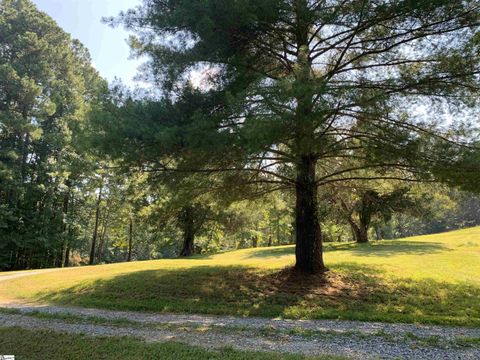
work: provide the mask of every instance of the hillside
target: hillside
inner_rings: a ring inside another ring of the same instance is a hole
[[[103,308],[163,312],[178,312],[297,318],[328,318],[448,324],[480,326],[480,227],[453,232],[359,245],[350,243],[328,244],[325,259],[332,271],[325,277],[313,277],[301,282],[296,276],[285,270],[294,260],[293,247],[289,246],[240,250],[209,256],[187,259],[161,260],[55,270],[28,276],[8,279],[0,282],[0,298],[13,299]],[[9,273],[1,273],[0,279]]]

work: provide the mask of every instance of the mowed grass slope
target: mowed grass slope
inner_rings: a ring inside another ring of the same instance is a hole
[[[143,311],[219,314],[313,319],[318,318],[331,318],[376,321],[431,323],[455,325],[480,326],[480,227],[453,232],[359,245],[355,244],[332,244],[326,246],[325,260],[332,271],[325,277],[315,276],[303,279],[284,269],[294,263],[294,250],[292,246],[240,250],[211,256],[188,259],[162,260],[66,269],[0,282],[0,297],[91,307]]]

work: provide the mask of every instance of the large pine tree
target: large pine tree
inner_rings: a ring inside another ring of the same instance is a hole
[[[296,195],[296,269],[305,272],[324,271],[317,191],[320,186],[340,182],[385,178],[406,181],[440,180],[475,187],[478,157],[468,142],[468,130],[458,116],[467,114],[478,88],[478,49],[475,36],[479,24],[480,6],[479,1],[340,0],[145,0],[143,5],[112,20],[136,31],[138,35],[131,39],[132,48],[140,56],[149,56],[148,71],[144,76],[160,89],[165,99],[147,107],[129,136],[137,157],[152,170],[172,172],[195,172],[207,174],[225,174],[225,180],[244,186],[269,186],[271,190],[292,189]],[[203,83],[195,88],[191,83],[203,73]],[[454,119],[445,131],[445,119],[449,115]]]

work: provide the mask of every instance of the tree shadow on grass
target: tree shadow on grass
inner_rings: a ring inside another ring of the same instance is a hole
[[[362,256],[376,256],[385,257],[399,255],[419,255],[436,253],[445,251],[449,251],[451,250],[441,243],[435,242],[403,241],[397,240],[387,240],[385,241],[377,241],[365,244],[361,244],[351,243],[331,246],[326,249],[326,251],[348,251],[352,254]]]
[[[276,247],[260,249],[256,249],[256,250],[247,256],[247,258],[279,258],[284,256],[291,255],[295,254],[295,249],[293,245],[292,246],[284,247],[279,247],[281,248]]]
[[[441,243],[431,242],[420,242],[392,240],[386,241],[377,241],[365,244],[349,243],[340,244],[336,243],[332,244],[327,242],[324,246],[325,253],[336,251],[347,251],[351,254],[361,256],[375,256],[386,257],[398,255],[416,255],[429,254],[437,252],[447,251],[450,250]],[[277,258],[288,255],[293,255],[295,252],[294,246],[282,248],[272,248],[260,249],[249,255],[248,258]]]
[[[432,280],[390,279],[383,277],[381,268],[349,263],[336,264],[331,272],[324,275],[304,276],[287,269],[280,271],[260,271],[253,268],[239,266],[223,267],[199,266],[187,269],[169,270],[150,270],[121,275],[108,279],[82,284],[60,291],[43,294],[43,301],[81,306],[124,310],[181,313],[196,313],[225,315],[300,318],[329,318],[382,321],[437,323],[480,326],[480,288],[469,284],[453,284],[437,282]]]

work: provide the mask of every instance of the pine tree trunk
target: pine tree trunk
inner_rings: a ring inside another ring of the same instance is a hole
[[[355,222],[351,217],[349,220],[350,227],[351,225],[352,232],[354,236],[354,241],[358,243],[368,243],[368,227],[366,227],[362,224],[358,225]]]
[[[368,233],[371,221],[371,215],[368,213],[361,213],[360,215],[359,236],[357,240],[358,243],[367,243],[369,242]]]
[[[63,219],[62,232],[63,238],[62,245],[60,250],[58,267],[64,267],[66,261],[65,257],[67,253],[68,245],[68,229],[67,220],[69,211],[70,199],[70,188],[69,191],[64,195],[62,213],[63,211]]]
[[[296,206],[295,210],[296,214],[295,233],[296,231],[296,263],[295,268],[301,272],[310,273],[317,273],[326,271],[323,260],[322,237],[318,214],[317,186],[315,182],[315,168],[316,162],[313,157],[302,157],[297,170],[296,199]]]
[[[184,208],[183,219],[183,245],[182,250],[180,254],[181,257],[186,257],[191,256],[194,252],[194,246],[195,230],[193,214],[193,209],[188,206]]]
[[[279,245],[281,244],[280,233],[280,215],[277,215],[276,227],[276,231],[277,245]]]
[[[351,222],[350,225],[352,236],[353,241],[357,242],[357,240],[358,236],[354,226],[353,226]]]
[[[129,229],[129,240],[128,249],[127,262],[130,262],[132,258],[132,254],[133,236],[133,220],[134,219],[130,218]]]
[[[100,188],[99,193],[96,204],[96,211],[95,218],[94,231],[92,237],[92,241],[91,248],[90,252],[89,265],[93,265],[95,261],[95,256],[96,242],[98,234],[98,230],[100,213],[100,206],[102,198],[103,184]]]
[[[103,258],[104,258],[105,242],[107,235],[110,213],[110,201],[108,201],[106,206],[102,222],[102,228],[100,238],[100,242],[99,242],[97,254],[96,253],[98,263],[102,262]]]
[[[297,104],[295,114],[296,119],[295,130],[295,152],[298,156],[296,188],[295,225],[296,245],[295,249],[296,257],[295,270],[305,273],[320,273],[326,270],[323,260],[322,237],[318,212],[318,205],[316,175],[316,156],[311,152],[315,145],[315,126],[312,118],[314,106],[313,102],[314,90],[312,86],[312,60],[309,53],[309,34],[310,20],[304,15],[309,13],[309,2],[305,0],[296,0],[294,4],[296,9],[296,27],[295,34],[298,51],[294,72],[295,76],[295,97]]]
[[[367,243],[369,242],[368,235],[368,228],[364,227],[365,226],[360,226],[358,235],[357,240],[358,243]]]
[[[69,267],[70,263],[70,248],[68,244],[67,245],[65,252],[64,262],[63,267]]]
[[[184,235],[184,238],[182,250],[180,254],[181,257],[188,257],[192,255],[193,255],[194,249],[194,238],[193,233],[189,233]]]

